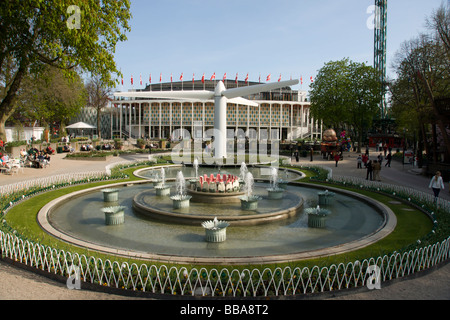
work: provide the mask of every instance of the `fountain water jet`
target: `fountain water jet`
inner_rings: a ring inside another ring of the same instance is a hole
[[[190,203],[190,199],[193,198],[189,195],[186,195],[186,184],[184,176],[181,170],[177,173],[176,184],[176,195],[175,195],[169,198],[173,201],[173,208],[176,209],[186,208],[189,207]]]
[[[156,194],[158,196],[166,196],[170,195],[170,186],[166,185],[165,182],[165,169],[163,168],[161,168],[161,180],[160,178],[161,183],[159,185],[155,186]]]
[[[273,200],[277,200],[282,199],[283,195],[285,189],[279,187],[278,184],[278,169],[274,167],[271,167],[271,177],[270,184],[271,182],[271,187],[267,189],[268,193],[269,199]]]
[[[253,195],[254,181],[252,173],[248,172],[247,173],[245,177],[244,186],[244,188],[245,196],[240,197],[241,203],[241,208],[244,210],[255,210],[257,209],[258,201],[262,199],[261,198]]]

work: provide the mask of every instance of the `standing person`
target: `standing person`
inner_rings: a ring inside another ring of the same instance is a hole
[[[365,168],[367,168],[367,163],[368,159],[367,154],[363,154],[365,155],[362,155],[362,161],[364,165]]]
[[[382,166],[383,158],[382,154],[380,153],[377,159],[378,159],[378,161],[380,165],[380,168]]]
[[[357,159],[357,169],[362,169],[362,157],[360,154]]]
[[[370,159],[367,163],[367,167],[366,165],[367,171],[366,180],[369,180],[370,177],[370,180],[373,180],[373,169],[372,162]]]
[[[376,160],[375,159],[372,166],[373,170],[373,180],[380,181],[381,181],[380,175],[381,167],[381,163]]]
[[[441,172],[437,171],[435,175],[431,180],[429,186],[433,191],[434,192],[435,202],[437,202],[441,189],[444,190],[444,185],[443,180],[441,174]]]

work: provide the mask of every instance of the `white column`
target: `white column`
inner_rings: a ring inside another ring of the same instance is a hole
[[[272,136],[272,103],[270,103],[269,106],[269,125],[268,136],[268,140],[271,140]]]
[[[162,139],[162,102],[159,102],[159,139]]]
[[[215,139],[214,143],[215,153],[214,157],[217,159],[227,158],[226,147],[226,128],[227,120],[226,122],[227,110],[227,99],[221,93],[226,89],[222,81],[220,81],[217,86],[215,92],[215,100],[214,119]]]
[[[169,117],[170,115],[169,122],[169,133],[170,137],[172,135],[173,127],[172,128],[173,124],[172,120],[173,114],[173,103],[172,101],[169,105]]]
[[[122,136],[122,121],[123,113],[122,115],[123,111],[123,105],[121,102],[119,110],[119,137],[121,140]]]
[[[300,117],[301,131],[301,138],[302,140],[304,136],[303,132],[304,128],[304,105],[301,105]]]
[[[130,102],[129,109],[129,119],[128,119],[129,125],[128,132],[129,130],[128,134],[129,132],[129,140],[131,137],[131,127],[132,111],[132,105]]]
[[[260,134],[261,126],[261,105],[259,105],[258,108],[258,140],[259,142],[261,138]]]
[[[295,105],[291,104],[291,140],[295,139],[294,138],[294,106]]]
[[[250,118],[250,107],[248,104],[247,109],[247,135],[249,134]]]
[[[141,127],[141,121],[142,113],[141,115],[142,111],[142,104],[140,101],[139,106],[139,116],[138,120],[139,119],[138,123],[139,127],[139,138],[143,137],[142,136]]]

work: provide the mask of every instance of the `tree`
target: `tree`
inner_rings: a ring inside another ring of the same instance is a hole
[[[0,2],[0,137],[5,140],[5,123],[15,110],[17,97],[24,79],[29,74],[36,74],[42,71],[44,65],[50,65],[61,69],[65,71],[66,76],[74,77],[74,71],[77,66],[82,70],[98,75],[112,87],[114,83],[111,74],[119,73],[114,61],[114,51],[118,42],[126,40],[125,32],[130,30],[128,21],[131,17],[129,0],[112,0],[92,1],[70,0],[9,0]]]
[[[380,85],[378,73],[373,67],[365,65],[364,63],[358,63],[352,62],[349,66],[349,74],[350,82],[348,108],[349,119],[348,124],[352,126],[357,134],[358,146],[358,152],[361,152],[362,141],[364,133],[371,127],[374,119],[379,115],[380,107]]]
[[[11,118],[26,120],[34,122],[36,120],[44,124],[59,123],[60,131],[64,131],[65,126],[70,119],[78,114],[80,110],[85,104],[85,91],[83,82],[80,76],[76,75],[70,79],[66,78],[61,69],[55,68],[50,66],[46,66],[43,71],[38,74],[30,74],[23,81],[22,89],[18,95],[15,111]]]
[[[101,115],[102,111],[108,104],[111,99],[110,98],[112,92],[110,87],[108,87],[106,83],[98,76],[93,76],[89,81],[86,86],[87,98],[87,105],[95,109],[97,114],[97,129],[99,138],[101,138]]]
[[[450,138],[447,131],[450,120],[443,110],[438,106],[438,101],[450,98],[450,62],[448,58],[448,53],[443,42],[438,38],[423,34],[418,37],[404,43],[397,55],[393,65],[398,77],[391,85],[392,100],[393,110],[397,115],[402,114],[403,120],[412,123],[418,122],[421,137],[424,141],[429,130],[426,127],[431,124],[433,135],[433,142],[435,161],[437,160],[436,139],[437,127],[442,138],[445,157],[446,161],[450,161]],[[408,105],[413,107],[417,113],[408,113],[403,111]],[[428,146],[428,140],[425,145],[428,155],[432,149]],[[414,122],[415,116],[421,117]]]
[[[361,152],[362,139],[365,130],[371,126],[374,119],[379,111],[379,87],[380,85],[377,76],[377,72],[372,66],[367,66],[363,63],[354,62],[346,58],[339,61],[330,62],[320,69],[315,81],[311,86],[310,96],[311,100],[311,113],[315,118],[323,120],[326,125],[341,127],[347,126],[355,131],[358,141],[358,151]]]
[[[349,59],[344,59],[340,61],[332,61],[325,64],[319,71],[314,82],[311,86],[310,96],[311,106],[311,113],[314,118],[323,120],[325,124],[335,128],[342,127],[346,121],[347,116],[346,111],[346,102],[348,101],[346,89],[350,86],[350,79],[346,76],[348,71]]]

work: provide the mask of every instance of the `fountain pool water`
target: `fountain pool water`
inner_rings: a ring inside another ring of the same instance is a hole
[[[204,203],[192,203],[186,208],[174,209],[170,197],[158,197],[150,181],[119,185],[113,187],[120,189],[118,205],[124,207],[124,224],[110,226],[106,225],[102,208],[108,205],[103,202],[101,189],[86,190],[75,197],[68,195],[46,213],[48,222],[56,231],[57,236],[64,234],[69,242],[84,242],[86,247],[94,245],[103,247],[105,251],[116,252],[120,250],[131,256],[135,255],[143,258],[169,260],[176,257],[185,262],[191,259],[215,259],[218,264],[249,257],[270,257],[271,261],[276,261],[276,257],[290,255],[304,255],[310,257],[316,252],[320,256],[334,248],[341,250],[347,244],[355,244],[361,239],[368,243],[368,238],[379,233],[386,224],[386,215],[383,208],[349,194],[334,190],[335,194],[333,201],[327,208],[331,213],[327,218],[326,228],[308,228],[308,217],[304,209],[317,207],[318,201],[317,195],[322,189],[316,189],[305,185],[292,183],[288,185],[282,200],[268,200],[266,189],[271,185],[267,182],[262,182],[256,178],[252,195],[262,198],[256,211],[243,211],[239,203],[218,204]],[[229,223],[226,241],[218,243],[205,242],[205,231],[201,223],[216,218]],[[135,207],[136,200],[165,213],[168,217],[179,215],[189,217],[187,221],[179,221],[164,217],[156,217],[143,213]],[[269,219],[263,223],[247,221],[253,217],[265,218],[278,211],[289,211],[291,207],[293,214],[282,219]],[[190,175],[189,168],[166,168],[166,176],[173,177],[180,171],[185,177]],[[173,178],[165,179],[173,192],[180,187]],[[209,172],[201,167],[199,174]],[[157,172],[146,172],[152,176]]]

